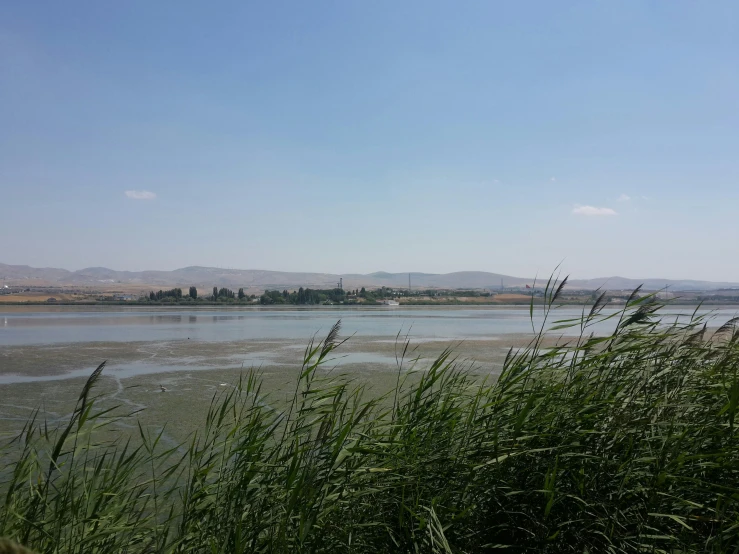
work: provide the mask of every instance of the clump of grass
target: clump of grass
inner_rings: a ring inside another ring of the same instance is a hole
[[[284,410],[274,407],[260,389],[259,375],[247,372],[237,386],[214,397],[202,430],[187,443],[170,448],[141,428],[134,438],[112,431],[116,411],[99,409],[90,393],[104,366],[91,375],[66,426],[52,429],[35,417],[1,453],[7,461],[1,485],[0,534],[44,553],[133,552],[482,552],[502,549],[537,552],[739,552],[739,333],[733,320],[710,332],[707,317],[696,314],[687,321],[665,321],[655,297],[633,295],[622,311],[605,315],[603,296],[578,320],[552,321],[562,283],[547,283],[544,324],[527,348],[509,354],[499,378],[489,381],[458,363],[448,350],[412,379],[400,368],[397,389],[382,398],[370,397],[359,383],[321,371],[340,344],[338,323],[325,340],[308,346],[292,400]],[[560,340],[555,348],[542,348],[544,334],[579,326],[579,337]],[[611,325],[609,334],[592,334],[594,326]]]

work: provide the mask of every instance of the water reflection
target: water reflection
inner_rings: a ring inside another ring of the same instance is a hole
[[[148,319],[150,323],[154,324],[167,323],[180,323],[182,320],[182,315],[178,314],[160,314],[156,315],[150,315]]]
[[[0,346],[94,342],[151,342],[194,339],[199,341],[216,342],[239,340],[305,340],[325,334],[338,319],[342,319],[342,334],[393,340],[399,331],[410,331],[410,338],[415,340],[492,338],[499,335],[532,332],[528,309],[510,308],[423,309],[367,310],[291,310],[275,311],[245,310],[227,313],[210,310],[182,310],[175,313],[167,310],[121,311],[34,312],[10,311],[3,314],[0,337]],[[583,311],[579,308],[560,308],[550,316],[550,324],[558,319],[578,318]],[[734,308],[714,311],[719,325],[737,314]],[[596,333],[609,331],[615,319],[592,329]],[[670,308],[669,313],[693,313],[694,307]],[[535,311],[533,324],[538,328],[542,317]],[[578,332],[577,328],[562,331],[568,335]],[[606,309],[604,315],[615,311]]]

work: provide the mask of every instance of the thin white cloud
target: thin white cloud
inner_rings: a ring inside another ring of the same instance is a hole
[[[631,200],[631,197],[625,194],[621,194],[617,199],[618,202],[627,202]]]
[[[126,190],[125,194],[128,198],[136,200],[151,200],[156,199],[157,195],[153,192],[142,190]]]
[[[618,215],[616,211],[610,208],[589,206],[587,205],[577,205],[573,208],[572,213],[576,215],[591,216],[613,216]]]
[[[551,177],[550,180],[552,182],[556,182],[556,178],[555,177]]]

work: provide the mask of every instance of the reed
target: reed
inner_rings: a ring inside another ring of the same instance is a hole
[[[734,319],[711,331],[708,317],[695,314],[686,321],[666,319],[656,298],[635,293],[619,313],[605,315],[603,296],[577,320],[557,321],[555,307],[564,283],[548,282],[543,306],[545,321],[527,348],[510,352],[498,378],[485,379],[447,350],[427,367],[409,372],[401,359],[396,390],[383,397],[371,397],[358,382],[322,370],[341,343],[338,322],[325,339],[307,346],[290,405],[276,409],[261,390],[258,372],[246,372],[234,388],[216,394],[201,429],[186,443],[170,448],[140,427],[134,437],[113,430],[113,424],[136,416],[102,408],[92,392],[105,367],[101,365],[89,379],[67,424],[52,428],[35,414],[19,436],[2,448],[0,535],[42,553],[172,552],[176,553],[327,552],[419,552],[464,553],[505,550],[539,552],[739,552],[739,334]],[[542,346],[544,337],[575,326],[579,336],[560,339],[554,348]],[[610,325],[611,333],[593,334],[595,325]]]

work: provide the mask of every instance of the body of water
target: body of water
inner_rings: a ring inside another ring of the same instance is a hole
[[[459,353],[499,368],[509,347],[526,344],[533,329],[527,307],[451,307],[303,309],[159,309],[127,307],[60,307],[0,307],[0,385],[49,381],[87,376],[103,359],[108,361],[107,374],[121,379],[148,374],[250,367],[280,368],[300,364],[305,347],[312,338],[322,339],[338,319],[342,321],[341,337],[352,337],[331,364],[359,369],[395,367],[397,337],[407,338],[429,356],[464,339],[466,343]],[[560,320],[577,319],[583,314],[582,308],[564,307],[551,311],[548,326]],[[662,311],[667,321],[690,316],[695,307],[673,307]],[[736,315],[736,308],[714,311],[716,326]],[[616,322],[616,318],[589,328],[588,332],[609,333]],[[538,330],[542,323],[542,309],[534,307],[534,327]],[[555,332],[570,335],[579,334],[579,326]],[[609,309],[602,314],[615,314],[617,310]]]
[[[114,308],[93,310],[70,309],[41,311],[33,308],[16,308],[0,312],[0,346],[69,344],[79,342],[138,342],[182,340],[188,339],[207,342],[253,340],[308,340],[315,335],[321,338],[337,320],[342,319],[342,336],[350,335],[394,338],[400,331],[416,340],[449,340],[484,338],[513,333],[529,333],[532,329],[528,308],[399,308],[373,309],[219,310],[153,309]],[[577,318],[582,314],[582,308],[562,307],[551,312],[549,321]],[[672,307],[663,312],[668,317],[692,315],[694,307]],[[737,309],[714,310],[719,324],[736,315]],[[538,328],[542,324],[541,309],[534,307],[534,326]],[[617,312],[605,309],[604,314]],[[566,332],[577,333],[576,328]],[[607,330],[606,324],[599,329]]]

